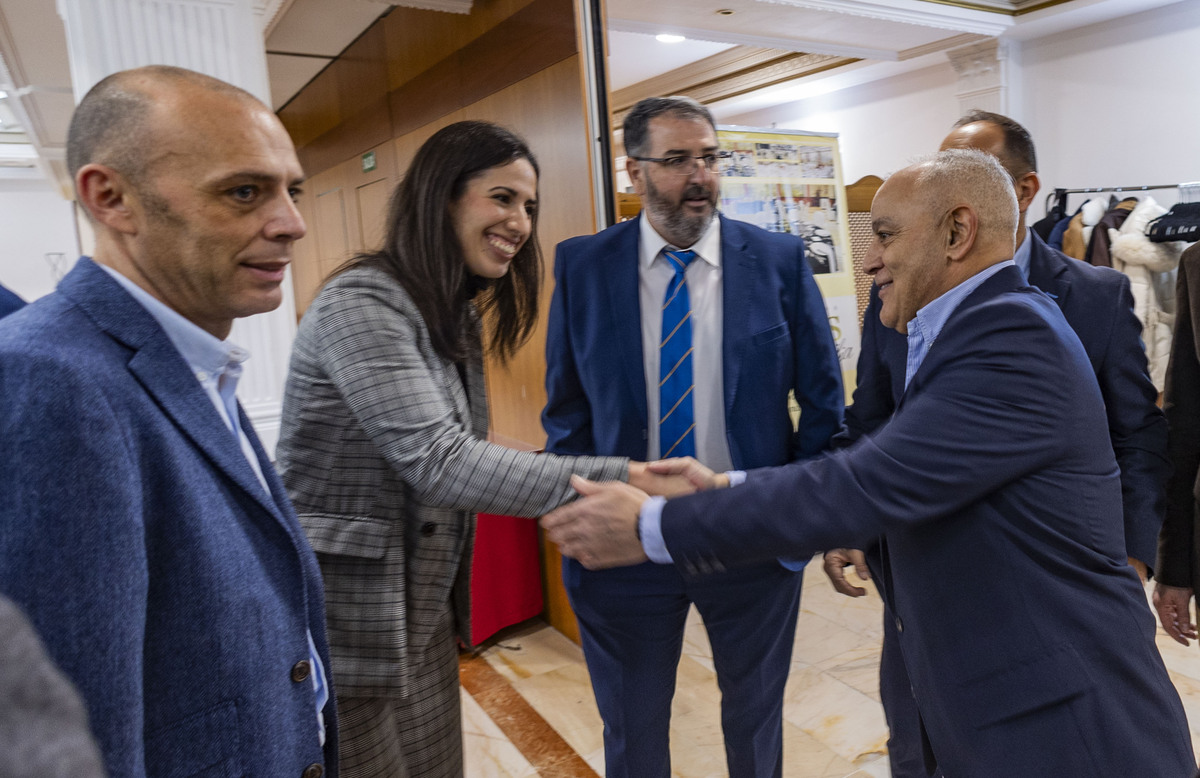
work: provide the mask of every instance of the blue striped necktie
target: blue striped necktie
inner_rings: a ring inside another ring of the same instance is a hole
[[[696,256],[695,251],[672,251],[664,250],[663,254],[675,272],[667,287],[662,310],[662,324],[659,361],[660,456],[664,458],[675,456],[696,456],[694,433],[692,343],[691,309],[685,275],[688,265]]]

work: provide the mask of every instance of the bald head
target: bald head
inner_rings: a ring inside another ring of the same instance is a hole
[[[873,239],[863,260],[863,270],[872,277],[879,291],[881,323],[907,334],[909,323],[925,305],[987,267],[1013,256],[1017,205],[1011,181],[995,157],[976,150],[946,150],[929,156],[891,176],[878,190],[871,209]]]
[[[156,115],[172,113],[167,103],[189,93],[208,93],[227,97],[266,109],[259,100],[246,91],[218,79],[193,71],[172,66],[154,65],[114,73],[94,85],[77,106],[69,127],[67,147],[67,165],[72,178],[88,163],[102,164],[112,168],[133,181],[141,181],[153,156]]]
[[[925,158],[906,170],[912,171],[915,198],[933,214],[947,214],[964,204],[974,211],[978,219],[976,250],[990,254],[1000,251],[1000,259],[1011,258],[1018,216],[1017,203],[1011,179],[996,157],[988,153],[972,149],[948,149]]]

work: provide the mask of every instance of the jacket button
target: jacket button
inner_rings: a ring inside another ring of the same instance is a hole
[[[324,773],[323,765],[315,763],[306,767],[302,774],[302,778],[321,778]]]
[[[903,625],[901,619],[896,616],[895,621],[896,628],[898,632],[903,632]]]
[[[424,522],[420,528],[420,534],[426,538],[435,534],[437,525],[433,522]]]
[[[311,671],[311,663],[307,660],[301,660],[295,664],[291,670],[291,679],[295,682],[301,682],[309,678]]]

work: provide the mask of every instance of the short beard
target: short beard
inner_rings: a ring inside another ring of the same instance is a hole
[[[648,214],[652,215],[668,240],[678,248],[686,248],[692,246],[705,232],[712,220],[712,216],[716,209],[715,192],[711,189],[707,191],[712,208],[709,214],[700,216],[690,216],[684,212],[682,203],[673,203],[656,188],[650,178],[646,176],[646,201],[645,206]],[[706,194],[703,187],[693,185],[683,192],[683,197],[693,194]]]

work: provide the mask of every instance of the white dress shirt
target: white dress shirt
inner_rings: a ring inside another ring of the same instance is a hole
[[[723,308],[720,221],[715,215],[708,228],[694,245],[686,247],[674,246],[660,236],[643,213],[640,219],[639,250],[639,297],[648,418],[648,460],[660,457],[659,404],[659,347],[662,325],[662,307],[667,287],[675,272],[662,253],[664,249],[694,250],[697,255],[685,272],[692,317],[693,410],[695,424],[696,458],[715,471],[722,472],[733,468],[726,433],[723,386]]]

